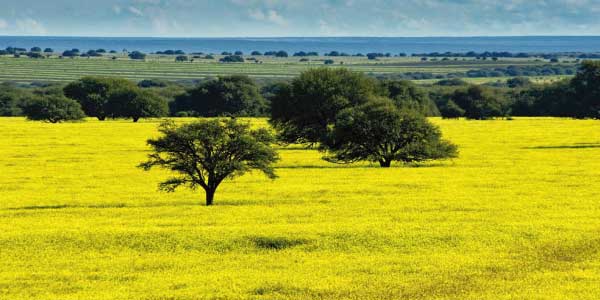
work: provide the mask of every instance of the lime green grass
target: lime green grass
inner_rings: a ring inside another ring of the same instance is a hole
[[[428,299],[599,299],[600,291],[600,122],[548,118],[487,121],[436,120],[446,137],[460,146],[461,157],[452,161],[383,169],[370,164],[334,165],[321,161],[319,153],[294,146],[280,149],[282,160],[277,166],[279,178],[273,182],[255,173],[223,184],[216,196],[216,207],[202,207],[202,191],[181,190],[172,194],[157,192],[157,183],[168,175],[160,171],[148,173],[134,167],[148,155],[145,139],[156,135],[157,120],[135,124],[127,121],[88,122],[56,125],[28,121],[18,118],[1,118],[0,129],[3,134],[0,155],[0,299]],[[264,126],[265,120],[254,120],[257,126]]]
[[[355,57],[310,57],[311,62],[300,62],[298,57],[278,58],[258,56],[257,59],[263,62],[259,64],[248,61],[244,63],[224,64],[218,62],[219,56],[212,60],[196,59],[192,62],[175,62],[173,57],[150,56],[144,61],[134,61],[120,56],[114,61],[110,57],[90,58],[60,59],[56,57],[45,59],[16,58],[5,56],[0,56],[0,81],[27,82],[41,81],[46,82],[64,82],[76,80],[84,76],[92,75],[122,77],[133,80],[153,79],[176,80],[192,80],[223,75],[241,74],[256,78],[286,79],[296,76],[307,69],[324,66],[323,59],[333,59],[336,63],[328,67],[343,67],[373,75],[387,75],[411,72],[425,72],[435,74],[445,74],[485,68],[505,68],[512,65],[523,66],[544,65],[548,62],[520,59],[502,59],[498,61],[485,61],[470,59],[452,61],[434,61],[422,62],[417,58],[382,58],[377,60]],[[498,78],[488,78],[487,81],[494,81]]]

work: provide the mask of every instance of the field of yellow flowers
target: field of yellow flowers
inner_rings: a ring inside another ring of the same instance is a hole
[[[157,184],[168,175],[162,171],[143,172],[135,166],[146,158],[149,150],[144,141],[157,135],[157,120],[137,123],[118,121],[48,124],[16,118],[0,118],[0,299],[87,299],[487,299],[600,299],[600,122],[545,118],[486,121],[432,120],[440,126],[446,138],[459,145],[460,157],[454,160],[382,169],[372,164],[336,165],[322,161],[318,152],[294,146],[279,149],[282,159],[277,166],[278,180],[272,181],[257,173],[224,183],[217,192],[214,207],[203,207],[203,191],[180,190],[171,194],[157,191]],[[267,121],[254,119],[258,127]]]

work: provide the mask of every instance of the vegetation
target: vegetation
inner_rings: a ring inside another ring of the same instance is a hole
[[[446,141],[441,140],[441,133],[438,128],[433,125],[420,113],[406,109],[399,109],[394,102],[386,98],[380,98],[368,101],[358,106],[345,109],[338,114],[334,127],[326,143],[322,145],[331,155],[325,159],[332,162],[351,163],[363,160],[377,162],[383,167],[389,168],[394,160],[407,163],[438,159],[453,158],[457,156],[457,150],[456,146]]]
[[[181,189],[174,193],[158,192],[155,185],[169,175],[156,169],[146,173],[133,167],[148,155],[147,138],[158,137],[156,119],[135,123],[115,121],[54,124],[25,121],[21,118],[0,118],[3,137],[0,149],[0,216],[2,298],[26,300],[80,299],[196,299],[200,295],[220,299],[479,299],[530,298],[534,295],[550,299],[593,299],[600,294],[598,261],[600,220],[599,183],[600,156],[599,121],[546,118],[517,118],[510,122],[501,120],[469,121],[431,119],[447,138],[460,147],[460,156],[450,162],[427,162],[414,166],[380,169],[377,163],[361,162],[350,165],[331,164],[320,159],[320,152],[293,146],[277,149],[282,159],[273,166],[279,178],[274,181],[252,172],[220,184],[213,208],[200,207],[199,191]],[[251,119],[253,129],[266,127],[266,119]],[[193,120],[177,119],[179,126]]]
[[[259,116],[264,115],[267,109],[267,105],[254,81],[246,76],[225,76],[217,79],[206,81],[176,97],[171,106],[171,111],[174,113],[185,111],[190,112],[195,115],[211,117],[218,116]]]
[[[65,121],[79,121],[83,119],[85,115],[80,106],[76,101],[67,98],[59,94],[51,94],[47,95],[35,97],[27,102],[27,103],[23,108],[23,112],[28,119],[46,121],[52,123],[57,123]]]
[[[199,185],[206,191],[206,206],[213,205],[214,195],[219,185],[226,179],[230,179],[255,169],[259,170],[272,179],[276,177],[272,164],[278,160],[277,154],[269,145],[275,141],[266,129],[250,130],[250,125],[240,123],[235,119],[221,120],[199,121],[178,127],[172,122],[163,123],[160,127],[161,137],[157,139],[149,139],[148,143],[153,149],[154,153],[149,156],[149,160],[139,166],[147,170],[156,166],[165,168],[180,175],[160,184],[160,188],[170,192],[174,191],[177,187],[186,186],[195,190]]]

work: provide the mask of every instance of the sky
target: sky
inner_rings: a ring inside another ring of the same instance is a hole
[[[0,35],[77,36],[193,37],[255,37],[330,36],[503,36],[529,35],[600,35],[600,0],[365,0],[112,0],[30,0],[26,1],[0,0]]]

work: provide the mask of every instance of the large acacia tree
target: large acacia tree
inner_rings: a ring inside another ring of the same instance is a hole
[[[261,171],[273,180],[276,176],[272,164],[278,160],[278,155],[271,146],[274,139],[267,129],[251,130],[248,123],[240,123],[234,119],[226,120],[203,120],[177,127],[171,120],[161,124],[159,130],[163,135],[158,138],[148,140],[148,144],[152,147],[153,151],[148,160],[139,166],[147,171],[156,166],[170,170],[177,175],[160,184],[161,189],[170,192],[174,191],[177,187],[184,186],[194,189],[201,187],[206,191],[206,205],[212,205],[214,200],[214,194],[223,180],[241,175],[253,169]]]
[[[383,167],[390,167],[393,161],[399,161],[404,163],[457,157],[457,147],[451,143],[442,139],[440,130],[432,124],[420,113],[407,109],[399,109],[392,100],[385,98],[370,99],[364,104],[344,110],[338,114],[335,124],[326,142],[320,146],[329,154],[325,159],[332,162],[341,163],[351,163],[359,161],[370,161],[377,162]]]

